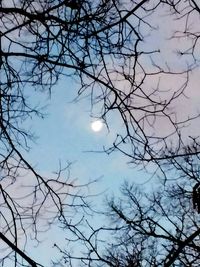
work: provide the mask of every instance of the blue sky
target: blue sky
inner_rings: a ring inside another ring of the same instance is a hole
[[[113,153],[109,155],[103,153],[87,152],[94,150],[102,150],[103,146],[110,143],[115,133],[115,128],[117,124],[113,120],[113,128],[111,127],[109,133],[105,126],[101,131],[96,133],[91,130],[91,123],[93,120],[90,115],[90,104],[88,99],[86,98],[76,103],[72,101],[75,98],[78,85],[70,80],[63,79],[53,88],[51,97],[46,93],[31,93],[29,97],[31,102],[40,103],[41,106],[47,105],[43,112],[47,114],[44,119],[33,117],[32,121],[27,121],[27,125],[30,127],[37,137],[35,143],[30,143],[31,148],[27,155],[30,162],[35,166],[37,170],[45,176],[52,175],[52,172],[58,170],[59,164],[59,160],[64,167],[68,162],[73,162],[71,169],[71,178],[77,179],[77,183],[83,184],[95,179],[99,178],[99,182],[92,185],[89,189],[88,194],[94,194],[104,193],[95,199],[92,199],[94,206],[96,201],[100,202],[104,200],[106,195],[110,195],[117,192],[124,179],[129,179],[140,182],[143,178],[141,173],[137,173],[135,169],[128,167],[126,158],[119,153]],[[32,240],[27,248],[28,254],[37,260],[39,259],[42,264],[49,267],[49,262],[52,258],[52,254],[54,259],[59,258],[53,246],[54,242],[62,246],[65,244],[65,233],[55,225],[48,233],[42,234],[39,239],[43,241],[38,247],[36,242],[34,247]]]
[[[114,179],[116,188],[126,178],[132,178],[137,175],[138,179],[142,176],[134,169],[127,165],[127,159],[119,153],[115,152],[111,154],[91,152],[89,151],[102,151],[104,145],[110,145],[115,134],[115,130],[117,126],[117,118],[110,127],[110,133],[105,126],[100,132],[95,133],[91,128],[91,123],[94,119],[90,115],[90,104],[88,99],[83,99],[76,103],[72,101],[76,95],[77,85],[69,80],[68,83],[70,86],[66,85],[66,81],[62,81],[53,89],[51,98],[46,95],[43,100],[45,104],[49,103],[44,112],[47,114],[45,119],[32,118],[31,127],[37,136],[36,143],[31,144],[32,148],[29,154],[30,160],[35,163],[40,171],[49,172],[56,170],[60,161],[64,164],[68,161],[73,162],[72,171],[76,177],[83,181],[87,182],[88,179],[95,179],[102,176],[102,188],[113,190],[113,181]]]
[[[35,166],[38,171],[46,176],[51,175],[52,171],[58,170],[59,165],[59,161],[65,166],[67,162],[73,162],[71,170],[71,177],[79,179],[77,181],[83,184],[91,180],[100,178],[99,182],[91,186],[88,193],[93,194],[104,193],[97,198],[98,202],[104,201],[106,195],[118,194],[120,185],[127,179],[136,183],[143,183],[147,178],[145,174],[130,167],[127,163],[127,159],[122,154],[115,152],[109,155],[105,153],[87,152],[94,150],[102,150],[103,146],[111,144],[116,128],[119,127],[117,118],[112,120],[109,131],[104,127],[101,131],[96,133],[91,130],[91,123],[93,119],[90,114],[90,105],[89,100],[85,98],[77,103],[72,101],[76,95],[77,84],[73,83],[70,79],[66,80],[62,79],[52,91],[51,99],[47,94],[34,94],[30,96],[31,101],[40,102],[41,105],[48,105],[44,110],[46,114],[45,119],[41,119],[35,118],[31,121],[27,122],[38,137],[35,143],[31,143],[31,150],[27,154],[30,161]],[[41,263],[49,265],[50,255],[56,256],[55,250],[52,247],[54,242],[58,242],[58,244],[64,244],[64,233],[56,227],[49,232],[40,236],[43,241],[39,247],[30,246],[30,253],[36,260],[39,258]],[[92,200],[95,205],[95,198]],[[40,255],[38,258],[38,252]]]
[[[127,159],[122,154],[115,152],[109,155],[104,153],[86,152],[93,150],[102,150],[104,145],[109,146],[112,142],[116,133],[116,129],[122,128],[117,114],[111,114],[108,118],[110,127],[109,131],[105,128],[100,132],[96,133],[92,131],[90,125],[93,118],[91,118],[91,106],[90,99],[84,98],[78,102],[72,102],[77,95],[78,85],[71,79],[62,78],[54,88],[51,93],[51,99],[48,94],[40,93],[30,94],[30,98],[31,102],[41,102],[41,105],[48,105],[44,111],[47,114],[45,120],[34,118],[30,123],[32,129],[38,137],[35,144],[31,144],[32,148],[28,155],[31,162],[36,165],[36,168],[47,176],[53,171],[58,170],[59,160],[64,165],[68,162],[75,162],[72,165],[71,176],[78,179],[82,184],[94,179],[101,178],[99,182],[91,187],[90,193],[95,194],[105,191],[105,195],[112,195],[112,193],[118,194],[119,187],[125,179],[140,184],[148,180],[149,176],[145,173],[132,168],[127,163]],[[182,68],[187,63],[185,59],[180,61],[172,48],[174,44],[166,41],[167,36],[164,34],[168,34],[166,30],[171,22],[166,23],[167,17],[162,19],[163,23],[161,23],[159,31],[152,32],[151,36],[147,38],[148,42],[143,45],[150,50],[152,48],[161,48],[161,53],[157,57],[157,53],[153,59],[157,62],[165,64],[167,59],[171,65],[180,64]],[[39,248],[30,247],[30,255],[34,256],[36,260],[39,258],[41,262],[47,265],[51,255],[57,256],[52,248],[54,241],[61,244],[65,242],[63,232],[55,228],[43,236],[44,241]],[[174,80],[166,77],[160,82],[163,91],[168,89],[169,85],[173,87]],[[148,88],[157,87],[158,78],[154,78],[149,80]],[[151,71],[152,65],[150,57],[145,57],[143,62]],[[158,128],[167,129],[167,125],[158,123]],[[176,106],[180,108],[183,102],[179,102]],[[105,199],[103,195],[97,199]],[[189,90],[188,95],[192,94]],[[159,23],[155,22],[155,26]],[[190,106],[188,103],[188,110]]]
[[[125,179],[140,184],[144,183],[149,178],[147,174],[132,168],[127,163],[127,159],[122,154],[115,152],[109,155],[103,153],[87,152],[90,151],[102,150],[103,146],[109,147],[113,142],[117,129],[122,129],[122,125],[116,113],[110,114],[108,118],[109,126],[109,132],[106,127],[100,132],[96,133],[91,130],[91,106],[90,99],[84,98],[78,102],[72,102],[77,95],[78,85],[71,78],[61,78],[58,83],[52,90],[51,97],[46,93],[32,92],[32,87],[28,93],[31,104],[32,102],[39,103],[41,106],[48,105],[44,111],[47,116],[43,119],[34,118],[26,123],[25,126],[30,126],[37,137],[35,143],[30,143],[31,149],[26,155],[32,165],[41,173],[48,177],[54,171],[58,169],[60,161],[64,167],[67,162],[73,162],[71,172],[72,178],[77,178],[77,181],[83,184],[91,180],[100,178],[99,182],[91,186],[90,193],[95,194],[103,192],[107,195],[118,194],[119,187]],[[159,28],[155,31],[150,32],[143,45],[145,51],[161,48],[161,53],[156,55],[152,58],[145,56],[140,60],[149,71],[153,69],[152,60],[155,62],[165,66],[166,62],[173,66],[184,68],[190,60],[188,58],[180,60],[176,54],[175,48],[185,46],[184,42],[173,43],[173,41],[166,41],[170,34],[167,31],[174,22],[167,17],[161,17],[157,20],[158,16],[165,15],[158,12],[154,17],[148,18],[155,27],[159,24]],[[55,228],[41,237],[44,241],[39,248],[32,247],[32,242],[30,242],[29,252],[34,258],[49,267],[48,261],[54,252],[52,248],[54,242],[60,241],[64,240],[63,232]],[[193,95],[193,102],[195,100],[196,106],[199,105],[199,96],[198,83],[199,77],[195,77],[194,82],[191,82],[190,87],[197,89],[187,91],[187,95]],[[189,100],[178,102],[174,105],[179,111],[181,117],[185,114],[185,104],[186,102],[188,111],[194,109],[194,107]],[[173,87],[173,83],[177,81],[165,76],[160,82],[160,87],[163,91]],[[158,85],[159,77],[147,78],[147,90],[152,90]],[[167,129],[168,125],[159,120],[157,124],[157,130],[164,131]],[[98,109],[92,111],[93,115],[98,114]],[[97,197],[103,201],[104,195]],[[121,84],[122,88],[126,88],[126,84]],[[177,27],[182,25],[176,22]]]

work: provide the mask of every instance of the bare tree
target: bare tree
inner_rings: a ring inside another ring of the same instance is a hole
[[[78,95],[90,95],[94,117],[95,115],[95,104],[101,105],[100,116],[108,123],[113,110],[115,115],[123,124],[123,129],[119,131],[111,147],[106,149],[108,154],[117,149],[127,155],[133,163],[144,162],[144,163],[161,161],[167,157],[182,156],[185,139],[182,129],[186,127],[191,120],[198,118],[198,112],[193,112],[188,116],[181,114],[175,108],[178,101],[183,101],[191,87],[192,74],[198,66],[198,26],[189,26],[199,18],[199,7],[195,1],[124,1],[82,1],[78,4],[74,4],[70,1],[32,1],[10,1],[8,5],[3,0],[1,10],[2,15],[1,24],[2,31],[1,38],[1,44],[2,66],[4,70],[11,70],[12,76],[8,77],[11,87],[15,86],[20,83],[27,86],[40,87],[50,90],[60,76],[78,76],[81,86]],[[170,30],[163,39],[166,21],[168,21]],[[169,44],[169,49],[162,48],[163,41]],[[162,131],[159,124],[164,124],[168,127]],[[18,69],[13,69],[13,64],[18,65]]]
[[[61,2],[56,4],[55,9],[50,2],[42,1],[35,2],[31,1],[1,1],[1,18],[0,51],[1,55],[0,84],[0,166],[1,173],[0,194],[0,229],[1,251],[0,262],[1,266],[40,266],[27,254],[26,246],[30,239],[40,242],[40,233],[48,230],[52,224],[63,221],[70,224],[78,209],[83,208],[83,210],[88,208],[87,197],[82,191],[83,186],[70,177],[70,166],[63,167],[59,165],[59,170],[55,173],[46,177],[40,174],[38,170],[26,159],[26,151],[29,151],[29,141],[33,138],[33,134],[25,128],[23,122],[35,115],[40,117],[44,116],[38,107],[34,107],[28,100],[26,90],[34,87],[38,90],[51,90],[52,86],[57,80],[62,68],[58,59],[63,56],[57,54],[58,58],[54,60],[54,53],[56,54],[56,46],[54,46],[54,34],[59,34],[56,30],[52,32],[52,36],[47,36],[40,21],[43,17],[42,12],[47,12],[48,16],[53,16],[54,10],[62,13],[61,6],[68,13],[63,16],[70,15],[71,10],[78,9],[70,3]],[[53,62],[49,63],[43,59],[43,47]],[[49,21],[53,28],[54,21]],[[57,12],[57,19],[61,18]],[[49,27],[47,22],[45,27]],[[41,224],[42,219],[45,223]]]
[[[140,199],[145,196],[127,185],[123,189],[123,193],[127,202],[125,206],[112,202],[110,204],[114,221],[121,230],[115,231],[116,239],[116,243],[110,246],[106,255],[111,262],[117,262],[119,266],[198,266],[200,249],[199,244],[199,217],[193,209],[188,198],[185,196],[186,186],[165,188],[165,190],[161,189],[150,196],[146,196],[142,204]],[[131,260],[135,265],[129,263]],[[130,210],[126,207],[131,207]]]
[[[55,207],[55,215],[46,221],[51,224],[57,217],[65,222],[69,229],[75,231],[74,225],[67,224],[65,216],[65,198],[69,195],[68,190],[75,185],[62,177],[60,170],[54,179],[42,177],[25,157],[22,152],[29,149],[28,141],[33,135],[22,127],[24,121],[34,115],[42,116],[40,110],[27,101],[26,93],[30,88],[49,93],[60,78],[71,77],[78,78],[81,85],[77,95],[89,95],[93,109],[92,114],[96,116],[95,107],[100,105],[100,117],[105,120],[109,128],[112,111],[123,124],[110,148],[104,148],[107,153],[117,150],[128,156],[132,164],[142,163],[144,168],[149,163],[156,163],[157,168],[154,172],[164,174],[165,166],[172,162],[174,167],[179,168],[181,158],[188,157],[199,154],[199,133],[194,131],[189,135],[185,130],[194,120],[196,125],[199,117],[198,111],[186,112],[180,112],[176,108],[178,101],[183,101],[194,85],[192,78],[199,64],[198,53],[198,45],[199,34],[198,23],[200,10],[197,1],[193,0],[184,1],[162,0],[123,1],[107,0],[96,1],[42,0],[28,1],[22,0],[2,0],[0,4],[0,56],[0,128],[1,208],[2,223],[1,227],[2,239],[10,249],[1,260],[2,266],[9,257],[14,259],[15,266],[20,265],[17,254],[34,267],[36,262],[30,260],[25,254],[25,248],[18,250],[18,238],[20,234],[26,239],[27,228],[23,225],[28,217],[28,225],[33,231],[37,240],[37,219],[44,209],[47,210],[49,205]],[[32,174],[30,194],[23,196],[23,203],[25,198],[29,200],[28,204],[23,205],[19,195],[13,196],[11,188],[21,181],[21,176]],[[170,45],[163,48],[163,42],[159,42],[166,27],[166,15],[171,31],[163,39]],[[198,210],[198,185],[194,189],[194,205]],[[87,206],[83,196],[72,193],[80,200],[83,206]],[[71,206],[76,207],[72,199]],[[175,54],[169,52],[175,50]]]
[[[162,266],[166,267],[175,266],[199,266],[200,254],[199,238],[200,238],[199,220],[200,220],[198,212],[193,207],[192,197],[194,184],[199,183],[199,167],[195,162],[194,158],[188,157],[180,162],[175,161],[173,171],[168,171],[173,178],[164,183],[160,181],[154,185],[154,189],[150,191],[149,187],[139,186],[132,183],[125,182],[121,188],[121,197],[117,196],[109,199],[102,213],[103,218],[99,217],[102,222],[100,226],[96,227],[92,222],[84,222],[88,227],[88,231],[83,232],[80,227],[73,232],[79,242],[79,247],[83,246],[83,254],[71,253],[66,243],[66,249],[59,248],[62,255],[62,260],[72,263],[70,266],[76,266],[75,262],[78,262],[79,266],[111,266],[126,267],[143,266],[150,267]]]

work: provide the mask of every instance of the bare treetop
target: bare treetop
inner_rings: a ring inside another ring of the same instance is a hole
[[[199,66],[199,19],[200,11],[199,4],[194,0],[180,1],[167,0],[159,1],[146,0],[138,1],[105,0],[97,1],[73,1],[69,0],[45,1],[2,0],[0,4],[0,138],[1,195],[1,205],[6,208],[9,214],[8,218],[2,213],[4,224],[2,232],[5,238],[7,231],[15,245],[14,249],[17,254],[17,246],[18,228],[22,227],[27,209],[26,205],[21,207],[18,201],[12,198],[8,189],[27,170],[32,173],[34,180],[31,193],[32,201],[28,208],[31,213],[31,225],[35,225],[35,221],[38,215],[45,206],[47,199],[53,204],[56,210],[52,220],[56,217],[65,220],[64,211],[65,205],[64,201],[69,192],[63,196],[63,189],[74,188],[74,184],[61,176],[62,170],[61,166],[55,179],[46,178],[39,174],[23,155],[24,150],[29,150],[29,141],[34,135],[25,129],[23,122],[35,115],[42,117],[41,110],[27,99],[27,94],[31,95],[30,91],[50,92],[61,78],[69,77],[76,80],[81,85],[77,96],[89,96],[92,109],[92,114],[100,117],[106,122],[109,129],[113,115],[122,127],[118,129],[117,135],[109,147],[104,149],[108,154],[117,149],[128,157],[131,163],[137,165],[142,163],[143,169],[149,163],[155,163],[164,175],[164,167],[171,164],[179,166],[182,158],[197,159],[200,151],[199,142],[199,130],[197,126],[199,122],[198,91],[199,76],[197,70]],[[71,195],[80,199],[83,207],[87,206],[83,198],[76,191]],[[10,247],[9,238],[4,242]],[[195,207],[198,206],[195,199]]]
[[[109,121],[110,111],[114,111],[116,115],[123,123],[123,130],[119,130],[111,148],[105,150],[109,153],[116,149],[126,154],[133,163],[155,161],[168,157],[172,157],[175,152],[177,156],[184,154],[184,144],[186,139],[182,140],[182,130],[192,119],[199,117],[196,111],[184,116],[176,109],[177,101],[184,101],[188,88],[192,91],[191,76],[198,64],[198,28],[194,25],[199,16],[199,8],[195,1],[144,1],[77,1],[2,1],[1,35],[2,73],[10,69],[9,76],[4,75],[4,86],[8,84],[12,87],[30,86],[50,90],[57,82],[60,76],[78,77],[81,84],[79,95],[90,94],[92,106],[100,103],[102,107],[100,116],[104,119]]]

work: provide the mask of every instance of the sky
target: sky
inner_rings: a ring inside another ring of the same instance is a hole
[[[90,110],[88,100],[84,99],[77,103],[72,102],[76,95],[76,84],[70,83],[70,87],[67,88],[66,81],[61,81],[53,90],[51,98],[46,95],[48,106],[45,111],[47,115],[44,120],[38,119],[33,119],[31,122],[31,127],[37,136],[35,144],[33,143],[29,154],[30,160],[36,164],[38,169],[45,172],[56,170],[60,161],[64,164],[67,162],[73,162],[72,167],[72,173],[81,180],[87,182],[88,179],[95,179],[102,176],[104,190],[105,188],[113,188],[113,179],[115,179],[115,185],[118,186],[124,178],[132,178],[135,172],[132,168],[127,166],[127,159],[121,154],[116,152],[109,155],[102,153],[103,146],[111,144],[113,136],[114,136],[117,122],[110,126],[109,131],[105,124],[100,132],[94,132],[91,127],[91,123],[96,119],[90,117]]]
[[[51,92],[51,97],[46,93],[30,94],[31,102],[41,102],[41,105],[48,105],[44,111],[48,114],[43,120],[34,118],[30,123],[32,129],[38,137],[35,144],[31,143],[32,149],[27,155],[32,163],[35,164],[38,170],[48,176],[52,171],[57,170],[60,160],[64,166],[67,161],[73,162],[71,170],[71,176],[77,178],[82,184],[90,180],[100,178],[100,181],[92,187],[93,193],[105,192],[108,196],[113,193],[117,194],[120,186],[125,179],[140,184],[144,183],[149,177],[144,172],[138,171],[127,164],[127,159],[122,154],[115,152],[109,155],[103,153],[87,152],[90,151],[102,150],[103,146],[111,144],[117,131],[122,127],[115,113],[110,121],[109,131],[105,126],[102,131],[96,133],[91,130],[91,123],[93,120],[91,113],[90,100],[86,98],[76,102],[73,101],[77,94],[78,86],[71,78],[67,79],[61,79]],[[175,52],[174,47],[184,47],[183,43],[179,42],[174,44],[173,41],[165,41],[170,35],[170,26],[174,24],[160,12],[161,19],[158,23],[156,14],[154,18],[149,18],[156,28],[159,25],[156,31],[152,31],[150,36],[146,38],[146,43],[144,43],[144,48],[152,49],[160,48],[162,53],[158,56],[154,55],[153,60],[157,63],[161,63],[165,64],[166,60],[172,66],[176,66],[185,67],[186,63],[185,59],[180,60]],[[198,78],[196,74],[193,74],[192,84],[193,90],[187,91],[187,95],[193,96],[192,102],[198,104],[198,93],[196,82]],[[160,85],[163,91],[171,87],[173,88],[173,83],[177,82],[176,78],[166,77],[160,81]],[[57,229],[47,234],[45,240],[50,237],[49,247],[55,240],[61,238],[62,234],[58,235]],[[187,108],[192,110],[194,107],[188,99],[176,103],[179,108],[180,114],[185,108],[185,103],[187,103]],[[49,248],[47,253],[47,242],[45,241],[42,245],[44,253],[40,256],[41,261],[48,261],[49,255]],[[144,58],[145,66],[151,70],[152,66],[151,58]],[[158,80],[150,80],[147,87],[156,88]],[[159,130],[167,130],[167,125],[161,121],[158,124]],[[37,248],[32,252],[37,254]],[[179,27],[179,22],[175,24]],[[42,249],[40,245],[39,252]],[[103,196],[99,197],[103,200]]]
[[[113,177],[122,177],[115,180],[116,186],[125,178],[132,178],[137,174],[141,180],[143,176],[134,169],[127,165],[127,159],[119,153],[115,152],[109,155],[102,153],[93,153],[87,151],[101,151],[104,146],[109,147],[112,143],[116,134],[123,126],[116,113],[110,114],[108,118],[109,122],[109,130],[104,126],[101,132],[94,132],[91,128],[91,122],[95,120],[91,116],[91,106],[90,99],[86,98],[82,99],[78,102],[73,101],[77,95],[79,84],[72,79],[68,78],[61,78],[51,92],[51,97],[46,93],[31,93],[29,97],[31,102],[47,105],[43,112],[47,114],[43,120],[34,118],[28,123],[37,137],[36,142],[31,144],[31,151],[27,155],[37,166],[41,171],[48,172],[57,169],[59,160],[63,163],[67,161],[74,162],[72,169],[75,175],[81,179],[86,180],[104,176],[104,186],[109,188],[112,184]],[[152,50],[159,48],[161,51],[159,55],[141,57],[141,61],[145,66],[147,70],[152,68],[152,62],[165,65],[167,63],[171,68],[175,67],[183,70],[192,61],[191,57],[182,58],[178,57],[175,49],[182,49],[188,46],[189,41],[184,42],[170,40],[171,30],[173,28],[177,30],[183,27],[179,20],[169,19],[166,10],[161,8],[147,19],[155,28],[145,37],[145,41],[142,45],[144,49]],[[198,73],[194,71],[191,75],[191,80],[185,95],[180,101],[175,102],[173,106],[179,112],[179,116],[183,116],[183,111],[186,104],[189,113],[195,113],[198,108]],[[163,79],[157,76],[147,80],[147,90],[153,90],[157,85],[158,81],[163,93],[179,83],[176,77],[165,75]],[[157,132],[164,128],[167,132],[167,126],[158,119]]]
[[[100,132],[94,132],[91,128],[91,124],[95,119],[90,116],[89,99],[83,99],[77,103],[73,101],[76,95],[77,84],[69,80],[61,80],[52,91],[51,97],[44,95],[36,94],[31,96],[31,101],[44,103],[48,106],[43,110],[46,114],[45,119],[32,118],[34,119],[28,122],[28,126],[31,127],[37,137],[35,142],[31,144],[31,149],[26,156],[39,172],[43,174],[47,177],[54,171],[58,170],[60,161],[64,167],[68,162],[72,162],[71,169],[71,177],[78,180],[77,182],[83,184],[93,180],[99,179],[99,181],[89,187],[88,193],[94,195],[100,194],[98,197],[92,198],[93,205],[97,202],[103,205],[106,196],[117,195],[120,187],[125,179],[140,184],[145,183],[149,177],[145,175],[143,171],[138,171],[127,164],[127,159],[120,153],[115,152],[108,155],[105,153],[94,151],[102,151],[104,145],[110,145],[118,127],[118,122],[114,120],[108,131],[105,124]],[[48,266],[49,256],[53,253],[56,258],[55,250],[52,243],[65,244],[64,236],[62,231],[55,227],[46,234],[40,236],[43,241],[39,247],[30,247],[30,254],[37,260],[39,252],[40,254],[40,262]],[[100,204],[98,208],[102,208]]]
[[[53,171],[57,171],[60,161],[64,167],[68,162],[72,162],[71,171],[71,176],[82,184],[86,183],[94,179],[99,179],[98,183],[91,186],[89,193],[94,194],[103,193],[96,199],[103,201],[106,195],[118,194],[120,186],[125,179],[138,184],[145,185],[149,178],[147,174],[127,164],[127,159],[120,153],[114,152],[109,155],[105,153],[100,153],[104,146],[109,147],[112,143],[117,131],[123,127],[116,114],[112,114],[108,117],[109,123],[109,130],[105,124],[101,131],[95,133],[91,128],[91,123],[95,118],[91,118],[91,112],[90,99],[84,98],[77,102],[73,101],[77,95],[78,84],[70,78],[61,78],[51,92],[51,97],[48,93],[38,92],[27,92],[30,102],[46,106],[43,112],[47,114],[44,119],[33,118],[24,125],[30,127],[37,137],[34,142],[30,143],[31,148],[29,152],[23,152],[35,168],[46,177],[51,176]],[[175,48],[182,48],[187,45],[187,42],[174,42],[169,40],[166,42],[170,35],[169,31],[170,27],[176,23],[177,28],[182,27],[178,21],[172,23],[164,13],[159,15],[161,19],[158,24],[157,17],[157,12],[154,17],[149,18],[154,26],[159,26],[156,31],[152,31],[150,37],[147,36],[144,48],[161,48],[161,54],[152,58],[148,57],[143,59],[146,67],[151,69],[153,61],[165,64],[167,62],[172,66],[183,68],[190,62],[191,58],[179,59],[175,52]],[[49,266],[48,262],[54,251],[52,247],[54,242],[65,242],[63,232],[54,227],[51,231],[41,237],[45,241],[38,247],[31,246],[26,248],[36,260],[39,258],[41,263]],[[184,113],[186,104],[189,113],[196,112],[199,103],[198,77],[197,73],[193,73],[189,88],[193,88],[193,90],[188,90],[186,95],[191,97],[191,99],[187,98],[180,102],[175,103],[181,117]],[[160,81],[160,85],[163,91],[170,87],[177,81],[165,76],[165,79]],[[150,80],[148,85],[151,89],[157,85],[158,79]],[[167,130],[167,126],[162,122],[158,122],[158,130]],[[189,128],[193,131],[198,125]]]
[[[95,151],[101,151],[104,146],[108,147],[111,145],[116,133],[122,126],[116,114],[110,114],[110,118],[109,131],[104,124],[102,131],[94,132],[91,128],[91,122],[95,120],[91,116],[91,111],[90,100],[86,97],[77,102],[73,100],[77,97],[78,84],[70,78],[62,78],[53,89],[50,96],[46,93],[30,93],[31,102],[39,103],[47,106],[44,110],[47,116],[43,119],[34,118],[28,124],[38,137],[35,142],[31,144],[31,151],[26,155],[39,171],[47,176],[53,171],[57,170],[59,165],[59,160],[64,166],[68,162],[72,162],[71,172],[71,176],[83,184],[94,179],[99,179],[99,182],[91,187],[90,193],[94,194],[103,193],[98,199],[103,200],[105,195],[118,194],[120,186],[125,179],[141,185],[148,181],[149,177],[147,174],[132,167],[127,163],[127,159],[122,154],[115,152],[109,155]],[[186,44],[174,42],[169,40],[166,42],[170,35],[169,26],[176,24],[177,29],[182,26],[178,22],[169,21],[165,14],[160,13],[159,27],[156,31],[152,31],[151,35],[145,40],[149,41],[143,45],[150,50],[152,47],[161,48],[161,52],[158,56],[153,57],[154,62],[165,64],[167,62],[172,66],[183,68],[187,65],[190,59],[183,59],[179,60],[175,52],[175,47],[183,48]],[[56,251],[52,248],[54,242],[58,242],[62,244],[63,232],[55,228],[42,238],[45,240],[38,248],[30,247],[30,253],[37,259],[39,253],[41,263],[47,264],[50,255]],[[187,97],[176,103],[176,107],[182,117],[186,104],[189,114],[197,111],[199,95],[196,80],[198,80],[197,73],[192,74],[192,81],[189,87],[194,89],[192,91],[188,90],[187,94],[191,99]],[[176,78],[174,80],[170,77],[165,76],[165,79],[160,81],[160,85],[163,91],[177,83]],[[165,122],[159,121],[157,131],[167,131],[167,126]],[[147,68],[151,68],[151,59],[144,58],[145,62]],[[149,87],[156,87],[158,80],[150,80]],[[157,13],[154,19],[151,16],[151,22],[157,27]],[[190,127],[193,132],[196,126]]]

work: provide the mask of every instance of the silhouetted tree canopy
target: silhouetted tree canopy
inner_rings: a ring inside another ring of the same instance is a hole
[[[54,210],[47,220],[47,225],[53,224],[57,219],[73,232],[78,231],[75,224],[71,224],[65,215],[66,208],[70,208],[76,212],[76,207],[88,208],[84,195],[78,193],[79,188],[70,179],[67,170],[60,167],[54,178],[42,177],[24,155],[29,149],[29,142],[34,136],[23,124],[34,116],[44,117],[41,110],[26,97],[33,92],[50,93],[61,78],[73,79],[80,85],[77,97],[89,97],[92,109],[91,116],[103,118],[109,130],[113,118],[121,125],[111,145],[102,149],[109,154],[116,150],[124,154],[134,166],[138,166],[159,176],[166,184],[168,180],[168,173],[173,174],[178,171],[187,176],[186,183],[191,183],[190,193],[183,192],[193,198],[193,206],[199,213],[199,177],[190,173],[199,164],[199,112],[197,102],[198,96],[199,40],[199,20],[200,10],[199,3],[194,0],[144,0],[140,1],[102,0],[89,1],[53,0],[1,0],[0,5],[0,161],[1,178],[0,191],[1,238],[6,246],[4,255],[1,259],[1,266],[7,266],[7,260],[13,260],[13,266],[36,266],[35,262],[26,255],[25,246],[29,229],[37,241],[38,221],[42,213]],[[131,200],[140,213],[134,215],[140,221],[132,229],[132,223],[128,223],[122,207],[118,209],[114,203],[110,205],[114,218],[123,223],[120,233],[129,229],[139,236],[139,244],[131,239],[131,249],[136,252],[125,251],[119,258],[123,262],[118,264],[118,249],[111,246],[103,261],[110,266],[143,266],[143,260],[148,267],[154,264],[170,264],[178,261],[184,266],[197,264],[198,247],[196,243],[197,231],[196,211],[189,205],[185,197],[176,199],[174,194],[170,203],[163,204],[169,196],[170,189],[163,187],[163,192],[154,193],[153,199],[146,199],[148,205],[143,209],[135,198]],[[176,221],[180,220],[180,225],[175,229],[176,222],[172,222],[175,238],[164,229],[164,245],[154,243],[157,227],[157,217],[170,221],[171,205],[176,205],[172,212]],[[30,176],[29,192],[12,194],[21,182],[19,177]],[[152,249],[150,255],[141,249],[149,243]],[[23,241],[22,250],[18,245],[19,236]],[[128,198],[132,197],[132,192],[127,185]],[[73,197],[69,204],[65,202],[67,196]],[[158,210],[154,210],[153,204],[158,205]],[[159,256],[153,257],[154,249]],[[195,236],[190,243],[193,232]],[[78,236],[81,241],[85,237]],[[64,170],[67,174],[63,175]]]
[[[50,90],[62,76],[78,77],[81,85],[78,95],[90,94],[92,106],[100,102],[102,108],[99,116],[108,121],[109,128],[109,117],[112,110],[119,120],[123,122],[123,130],[120,130],[113,143],[112,147],[105,149],[109,153],[116,149],[128,156],[133,163],[155,161],[161,161],[167,157],[180,156],[184,154],[185,138],[187,143],[194,141],[186,138],[183,129],[194,119],[198,117],[198,111],[183,116],[176,108],[177,101],[183,101],[190,91],[192,75],[198,66],[198,28],[194,22],[199,19],[199,7],[195,1],[144,1],[80,1],[76,2],[68,1],[2,1],[1,6],[1,56],[1,72],[3,76],[2,87],[18,90],[19,97],[23,86]],[[190,154],[199,152],[198,144],[195,151],[186,151]],[[197,135],[191,137],[198,143]],[[163,125],[167,125],[164,131],[161,129]]]
[[[78,266],[140,267],[157,267],[162,266],[166,267],[175,266],[199,266],[200,252],[199,240],[200,236],[200,231],[199,227],[200,219],[199,215],[193,207],[192,198],[194,184],[199,182],[199,166],[194,164],[195,160],[188,157],[180,163],[174,161],[174,172],[169,171],[169,179],[164,183],[160,179],[151,184],[152,190],[146,185],[137,185],[136,183],[126,182],[121,186],[121,194],[108,198],[106,203],[99,218],[102,222],[98,227],[91,218],[90,222],[86,221],[75,230],[71,242],[77,238],[78,246],[83,253],[80,255],[75,251],[70,252],[69,245],[67,242],[65,249],[59,247],[62,257],[60,263],[66,262],[71,266],[76,266],[78,261]],[[84,231],[84,224],[88,226],[88,231]],[[137,174],[135,178],[137,181]],[[68,235],[66,230],[66,237]]]

